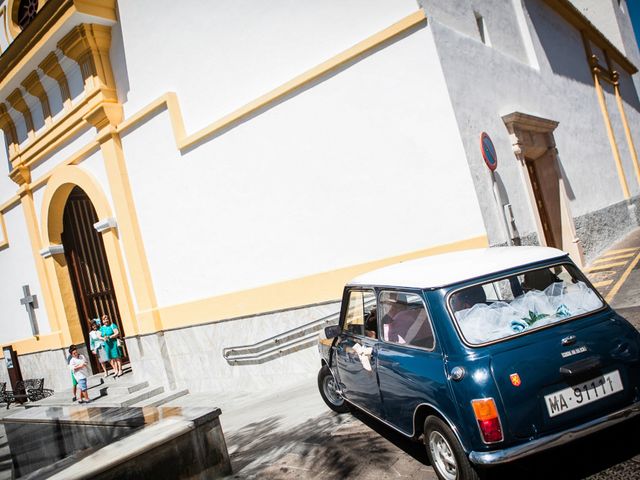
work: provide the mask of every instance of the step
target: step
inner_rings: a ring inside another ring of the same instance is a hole
[[[106,397],[102,397],[92,402],[95,406],[110,407],[129,407],[136,403],[141,402],[164,392],[164,387],[160,386],[151,386],[138,390],[133,393],[115,396],[110,393]]]
[[[107,379],[107,381],[103,386],[107,388],[106,394],[110,396],[119,396],[131,394],[142,390],[149,387],[148,381],[136,382],[129,381],[118,379],[113,379],[111,380]]]
[[[146,400],[130,405],[133,407],[155,407],[163,405],[171,401],[183,396],[188,395],[189,391],[186,389],[181,390],[174,390],[168,391],[150,398]]]

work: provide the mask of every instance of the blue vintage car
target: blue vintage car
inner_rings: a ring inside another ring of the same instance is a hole
[[[541,247],[508,247],[464,251],[409,261],[367,273],[345,286],[339,325],[327,327],[321,340],[322,366],[318,376],[319,393],[330,408],[341,413],[354,406],[407,436],[423,440],[431,463],[440,479],[476,479],[478,466],[488,466],[512,461],[562,444],[640,414],[640,334],[627,321],[610,308],[563,251]]]

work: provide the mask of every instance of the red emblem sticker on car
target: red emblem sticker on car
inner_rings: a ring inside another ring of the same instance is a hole
[[[515,374],[511,374],[510,377],[511,382],[514,386],[519,387],[521,384],[521,380],[518,373],[513,373]]]

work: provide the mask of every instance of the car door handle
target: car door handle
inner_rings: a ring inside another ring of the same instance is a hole
[[[574,362],[563,366],[559,368],[560,373],[564,376],[569,377],[580,375],[598,370],[602,367],[602,362],[601,357],[597,356],[595,357],[591,357]]]

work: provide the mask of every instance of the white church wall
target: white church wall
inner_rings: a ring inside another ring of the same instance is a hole
[[[426,27],[315,84],[262,113],[181,155],[175,147],[167,112],[159,114],[123,137],[124,151],[143,238],[160,307],[318,273],[484,235],[484,229],[430,31]]]
[[[51,172],[56,167],[72,156],[85,146],[95,138],[95,129],[88,125],[81,130],[49,155],[32,168],[32,180],[38,180],[41,176]]]
[[[525,14],[540,67],[539,71],[489,46],[432,18],[432,24],[441,61],[478,194],[491,242],[500,244],[505,239],[492,193],[490,177],[482,159],[478,143],[480,132],[485,131],[490,134],[496,147],[499,165],[497,173],[507,192],[508,201],[512,204],[517,226],[522,235],[535,231],[530,203],[502,116],[517,111],[557,121],[559,125],[554,134],[561,164],[567,183],[573,216],[578,217],[624,200],[594,87],[579,33],[544,3],[524,0]],[[614,98],[607,94],[607,102],[614,121],[627,178],[633,178],[634,173],[620,124],[615,118],[618,113]],[[493,15],[506,15],[502,21],[517,24],[517,19],[509,9],[493,9]],[[630,183],[632,195],[638,195],[637,183]],[[594,188],[594,171],[597,171],[597,187]]]
[[[128,91],[118,90],[122,99],[126,99],[125,112],[127,117],[167,91],[177,91],[182,106],[187,130],[194,131],[227,114],[419,9],[414,0],[332,0],[320,2],[309,0],[274,0],[267,3],[257,0],[224,0],[213,3],[206,0],[194,0],[187,2],[163,1],[131,1],[118,3],[124,50],[112,49],[112,58],[117,81],[127,83]],[[115,32],[117,46],[119,32]],[[188,19],[187,23],[175,19]],[[163,12],[157,15],[149,12]]]
[[[481,40],[480,27],[483,23],[488,34],[485,40],[492,48],[521,61],[526,61],[527,55],[526,48],[519,33],[518,24],[512,20],[515,15],[514,5],[503,0],[461,0],[454,2],[438,0],[419,0],[418,2],[424,9],[428,18],[435,19],[439,22],[447,25],[462,34],[474,39]]]
[[[27,338],[33,336],[27,311],[20,301],[23,296],[22,285],[29,285],[31,294],[37,295],[39,307],[35,310],[40,332],[45,335],[51,331],[37,274],[29,237],[22,208],[19,204],[4,214],[4,219],[10,243],[8,248],[0,251],[0,278],[0,305],[2,305],[2,313],[0,317],[0,343],[5,343],[13,340]]]
[[[626,54],[625,49],[625,45],[623,41],[618,20],[618,16],[625,13],[620,5],[620,0],[570,0],[608,39],[617,48],[622,52]]]

